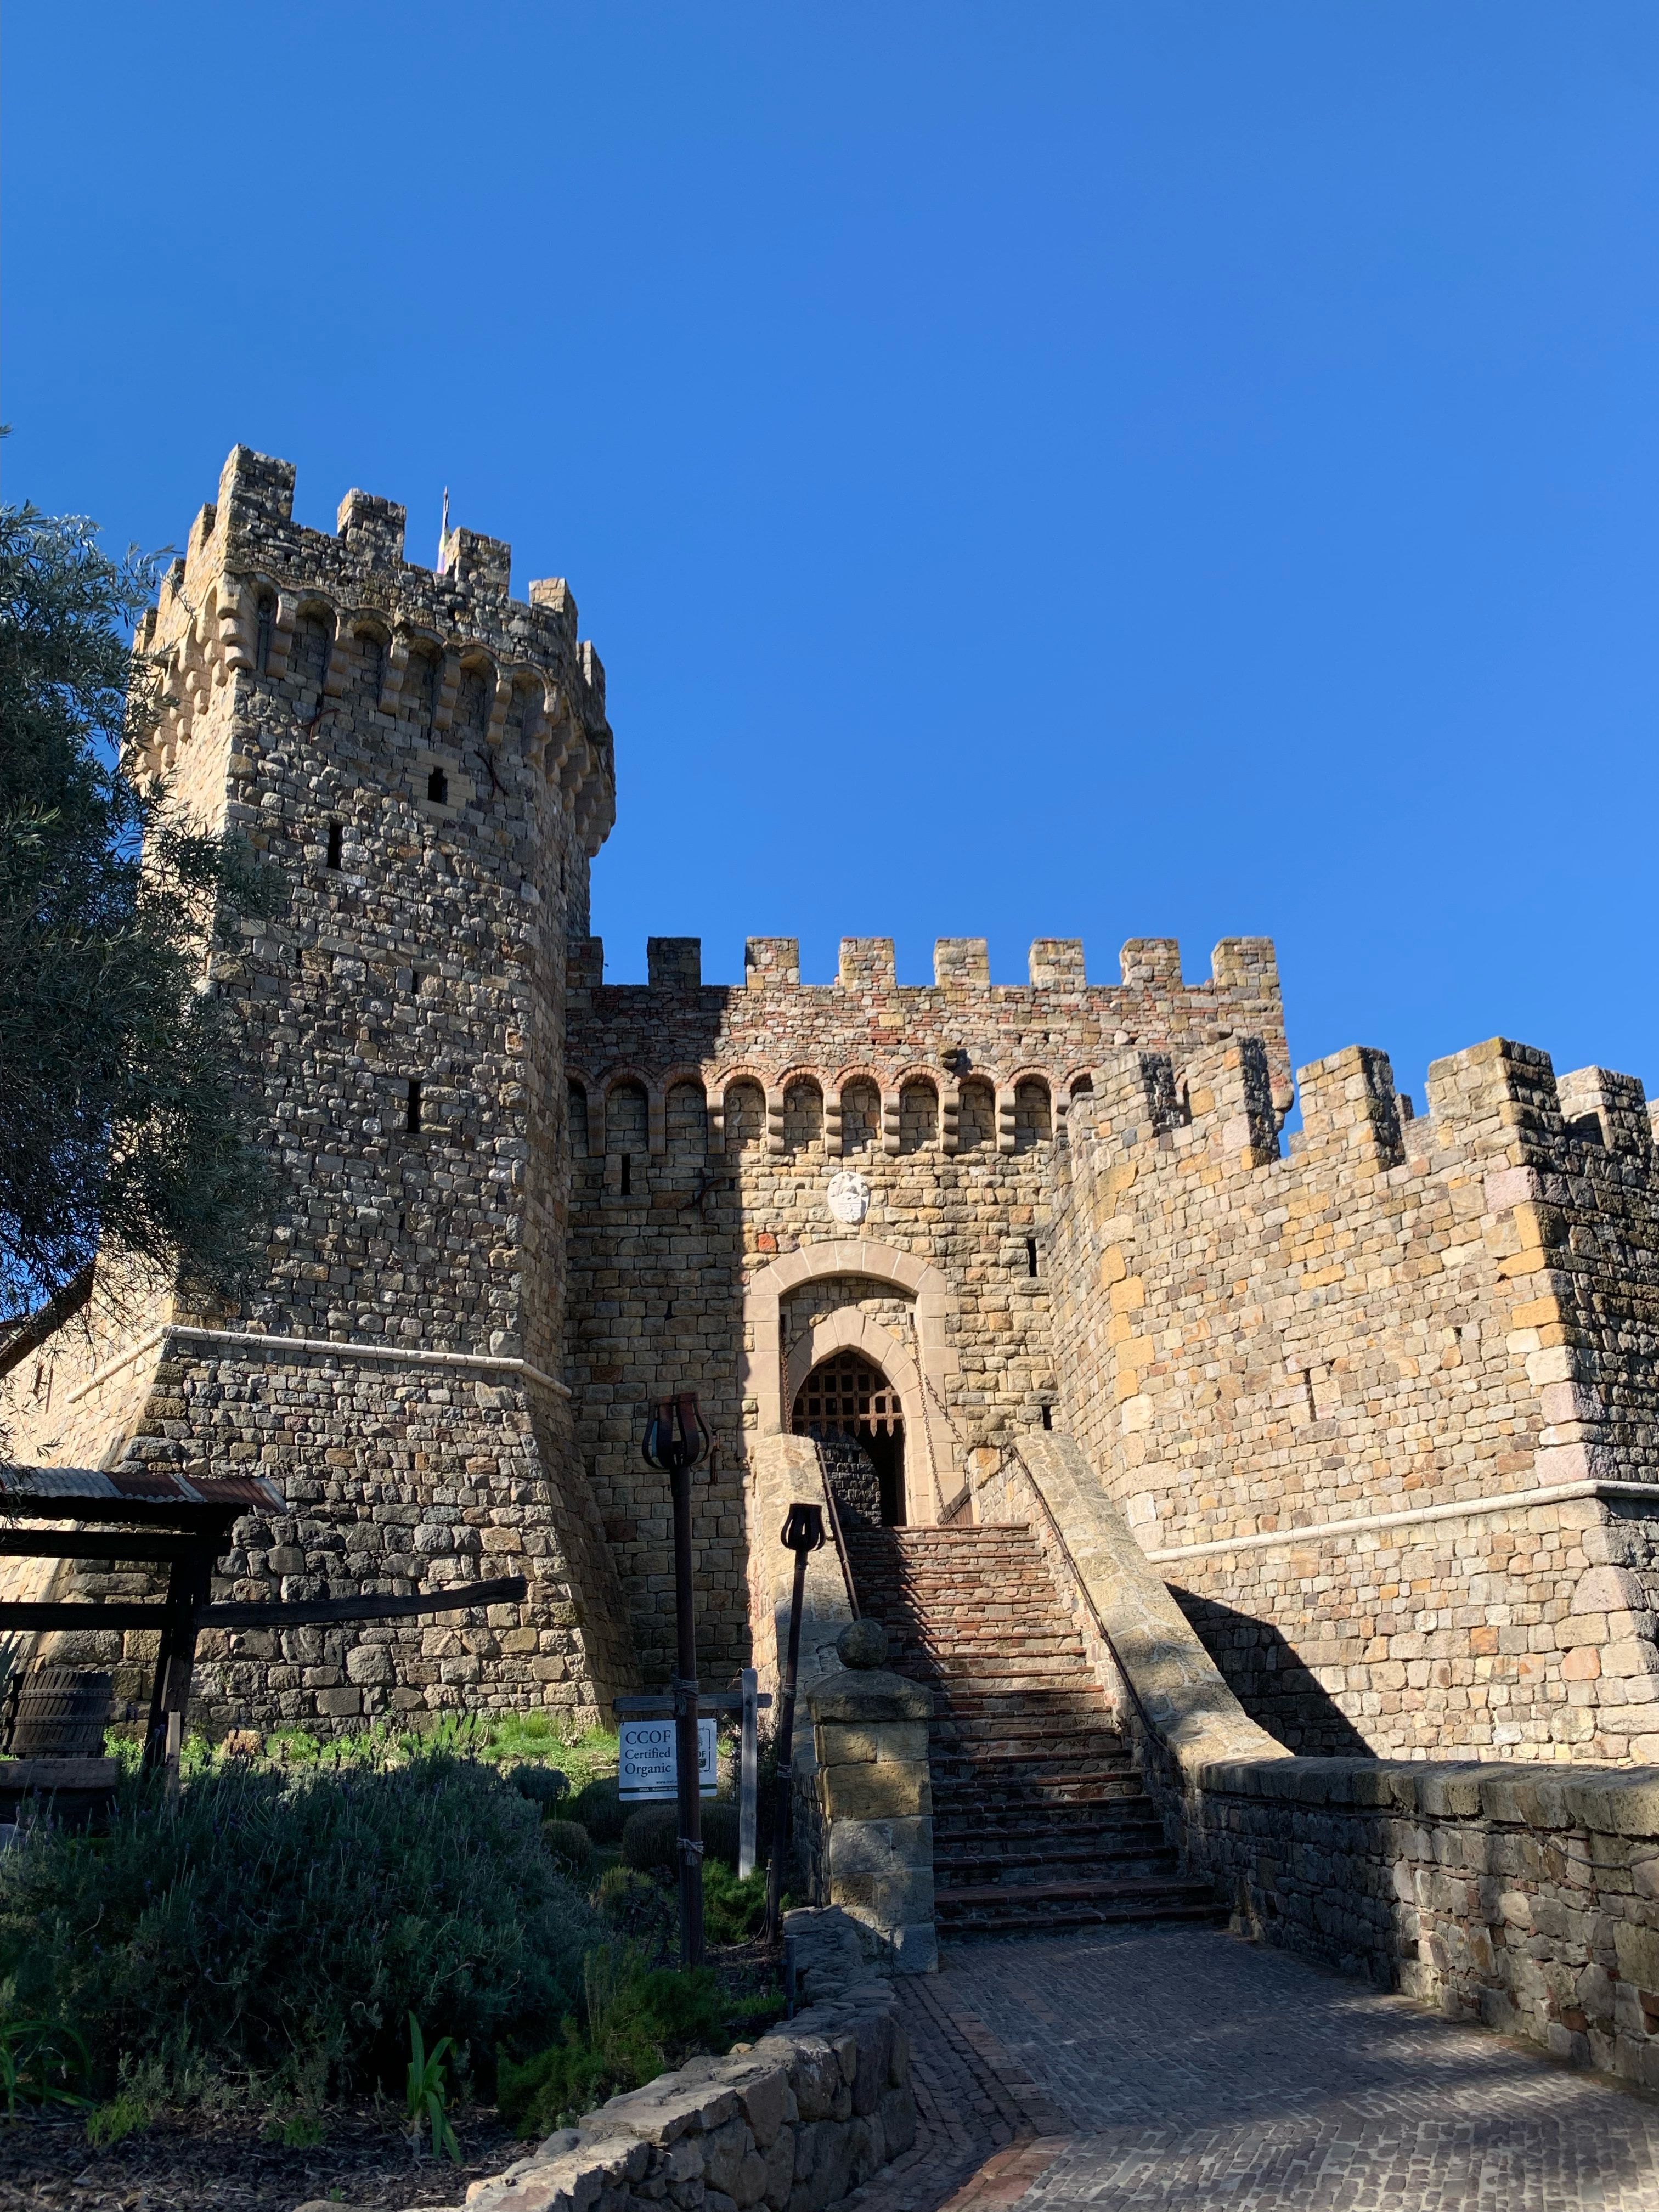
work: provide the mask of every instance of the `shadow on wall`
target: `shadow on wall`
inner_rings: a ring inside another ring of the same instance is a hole
[[[1171,1583],[1170,1593],[1248,1716],[1289,1750],[1303,1757],[1371,1758],[1377,1755],[1274,1626]]]

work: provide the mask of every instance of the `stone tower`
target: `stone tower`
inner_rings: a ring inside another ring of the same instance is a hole
[[[53,1403],[29,1408],[30,1440],[49,1458],[108,1464],[160,1460],[226,1473],[249,1462],[281,1481],[293,1511],[285,1525],[252,1528],[231,1566],[238,1590],[299,1596],[429,1584],[522,1570],[532,1581],[528,1604],[495,1609],[488,1634],[447,1626],[359,1636],[244,1637],[205,1674],[205,1696],[258,1723],[468,1704],[602,1703],[632,1676],[614,1574],[573,1443],[562,1367],[568,1156],[563,1034],[567,936],[586,937],[589,863],[614,820],[614,771],[601,669],[562,580],[532,583],[527,605],[509,597],[510,548],[461,529],[446,538],[438,574],[404,562],[404,510],[353,490],[331,536],[293,524],[294,467],[237,447],[138,638],[164,665],[170,702],[152,762],[198,819],[242,832],[285,881],[286,907],[210,961],[210,983],[238,1012],[249,1103],[278,1187],[268,1249],[238,1313],[187,1314],[172,1302],[95,1316],[91,1376],[50,1375]]]

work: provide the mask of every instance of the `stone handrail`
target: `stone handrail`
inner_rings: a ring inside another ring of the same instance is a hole
[[[1098,1628],[1150,1748],[1162,1753],[1176,1770],[1183,1791],[1195,1786],[1203,1770],[1218,1762],[1289,1759],[1292,1755],[1247,1715],[1072,1437],[1046,1432],[1022,1437],[1015,1453],[1048,1521],[1051,1560],[1056,1539],[1063,1557],[1056,1564],[1071,1577]]]

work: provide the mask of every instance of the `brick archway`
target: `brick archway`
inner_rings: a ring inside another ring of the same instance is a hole
[[[950,1498],[961,1488],[963,1478],[954,1430],[944,1411],[947,1382],[957,1364],[946,1337],[946,1324],[957,1305],[945,1275],[931,1263],[880,1243],[848,1238],[811,1244],[771,1264],[753,1277],[744,1297],[745,1334],[750,1347],[739,1362],[739,1391],[757,1401],[759,1434],[763,1437],[787,1433],[795,1393],[817,1358],[846,1346],[862,1345],[880,1364],[905,1402],[907,1425],[916,1442],[907,1455],[907,1509],[916,1524],[936,1522],[940,1498]],[[814,1281],[838,1276],[860,1277],[891,1285],[910,1300],[915,1343],[910,1346],[854,1310],[824,1317],[796,1349],[786,1376],[781,1337],[781,1301],[787,1294]]]

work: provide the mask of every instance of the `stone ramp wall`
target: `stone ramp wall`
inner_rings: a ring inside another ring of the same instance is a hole
[[[466,2212],[652,2212],[662,2203],[702,2204],[708,2212],[740,2212],[762,2204],[771,2212],[823,2212],[912,2146],[916,2124],[907,2036],[890,1984],[857,1980],[858,1943],[810,1945],[817,1965],[806,1974],[810,2006],[757,2041],[721,2058],[699,2058],[635,2092],[615,2097],[573,2127],[559,2130],[500,2175],[471,2185]],[[837,1913],[790,1915],[799,1941],[811,1942],[810,1922],[845,1923]]]
[[[1198,1771],[1188,1801],[1188,1847],[1233,1899],[1237,1925],[1263,1939],[1369,1978],[1446,2013],[1537,2041],[1559,2056],[1659,2088],[1659,1770],[1301,1759],[1215,1765]]]

